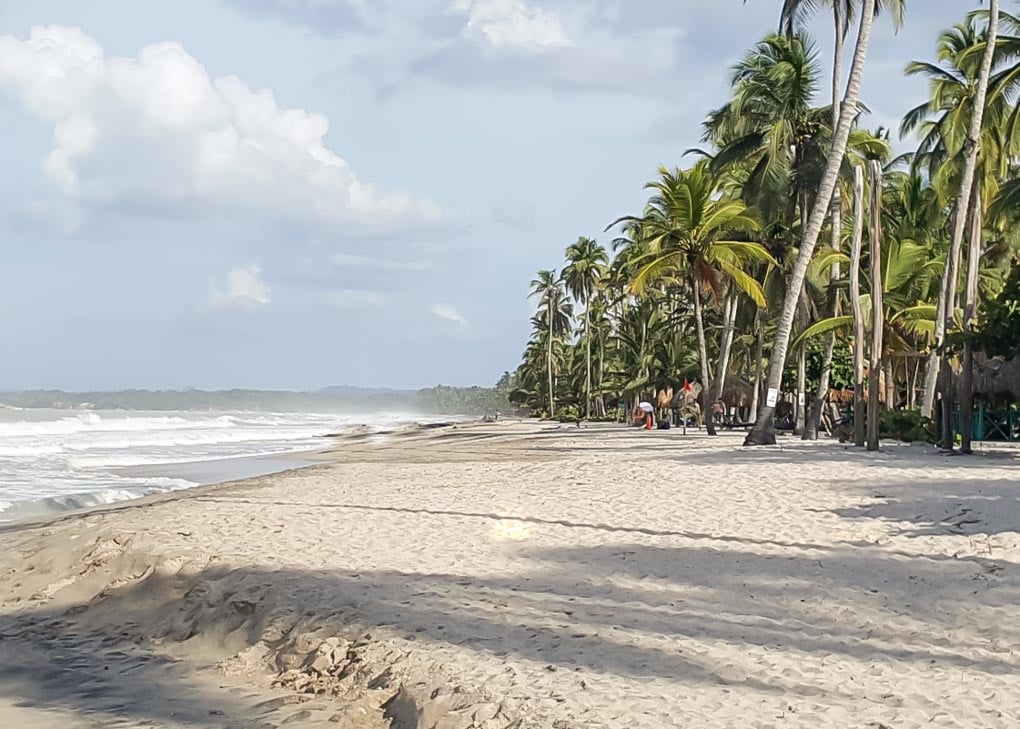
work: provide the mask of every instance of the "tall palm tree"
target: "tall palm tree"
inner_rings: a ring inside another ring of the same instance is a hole
[[[842,109],[843,79],[843,57],[846,38],[857,10],[858,0],[824,0],[832,9],[834,33],[833,68],[831,83],[831,117],[832,131],[838,127]],[[808,412],[803,435],[805,440],[816,439],[824,400],[828,393],[832,362],[836,339],[834,334],[829,336],[824,349],[818,389]],[[810,15],[817,11],[821,2],[817,0],[784,0],[780,15],[780,31],[791,37]],[[833,194],[830,216],[830,244],[833,250],[839,250],[842,239],[842,195],[838,185]],[[898,30],[903,24],[906,0],[877,0],[875,7],[876,14],[887,8],[893,16],[894,25]],[[840,309],[840,297],[834,294],[831,303],[832,316],[838,316]],[[832,263],[829,276],[834,280],[840,277],[839,263]]]
[[[539,301],[539,309],[536,318],[543,326],[546,339],[549,409],[549,417],[555,417],[554,344],[558,336],[569,333],[572,308],[567,298],[562,279],[558,277],[555,270],[541,270],[531,284],[531,297],[537,297]]]
[[[785,227],[792,227],[810,187],[805,170],[809,166],[810,140],[816,137],[825,122],[825,111],[812,108],[812,103],[818,87],[819,72],[818,55],[809,39],[801,34],[790,38],[773,33],[761,41],[734,67],[732,79],[733,97],[726,105],[710,113],[704,125],[703,139],[720,148],[715,155],[710,155],[712,171],[718,175],[726,173],[736,182],[742,198],[757,209],[765,220],[778,221]]]
[[[563,280],[569,292],[584,308],[584,324],[583,333],[586,351],[585,408],[586,417],[591,418],[592,394],[592,374],[590,308],[593,294],[606,269],[608,259],[605,249],[593,239],[582,237],[566,249],[566,258],[567,264],[563,271]]]
[[[768,383],[770,398],[759,412],[758,421],[745,440],[746,446],[775,443],[774,414],[775,401],[771,396],[773,391],[777,396],[782,384],[782,377],[793,326],[805,278],[832,201],[842,167],[853,121],[858,112],[858,103],[862,78],[868,51],[876,6],[876,0],[864,0],[851,72],[840,115],[817,195],[808,220],[796,262],[793,269],[778,324],[771,356]]]
[[[907,68],[908,75],[922,75],[931,79],[931,99],[907,113],[902,124],[902,132],[921,132],[921,140],[914,164],[927,172],[945,199],[954,201],[950,245],[937,304],[939,313],[934,334],[936,348],[930,353],[926,369],[922,413],[931,416],[940,366],[937,347],[941,346],[956,311],[955,280],[959,273],[960,250],[971,212],[968,208],[973,198],[972,189],[976,180],[985,200],[994,198],[995,165],[1006,157],[1000,153],[1001,130],[1013,110],[1008,96],[993,94],[989,99],[988,92],[997,44],[999,1],[993,0],[987,30],[983,35],[977,28],[972,17],[941,35],[938,46],[941,64],[914,61]],[[972,51],[979,44],[983,46],[982,56],[976,57]],[[984,168],[979,176],[978,161],[983,151]]]
[[[631,283],[631,292],[641,296],[655,283],[685,282],[690,286],[697,337],[702,386],[703,409],[709,434],[715,434],[710,397],[712,390],[704,317],[703,290],[718,299],[721,279],[727,279],[760,306],[765,306],[765,297],[760,285],[744,268],[751,262],[776,263],[765,247],[758,243],[731,239],[736,234],[758,231],[760,227],[759,219],[743,201],[718,196],[719,178],[711,172],[709,161],[703,160],[688,170],[660,168],[658,179],[645,186],[654,192],[642,217],[623,217],[611,226],[624,222],[637,222],[643,230],[648,251],[640,261]]]

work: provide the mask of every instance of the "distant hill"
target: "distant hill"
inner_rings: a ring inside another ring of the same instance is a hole
[[[58,390],[41,390],[0,393],[0,406],[33,409],[76,409],[174,411],[213,411],[228,410],[283,412],[368,413],[385,411],[406,413],[466,415],[485,414],[495,411],[508,412],[510,407],[502,391],[491,388],[471,388],[437,387],[418,391],[342,386],[330,386],[316,391],[302,392],[240,389],[208,391],[195,389],[177,390],[140,390],[73,392]]]
[[[328,397],[347,398],[356,399],[374,396],[413,396],[417,394],[417,391],[411,390],[395,390],[387,388],[370,388],[342,385],[333,385],[314,391],[318,394]]]

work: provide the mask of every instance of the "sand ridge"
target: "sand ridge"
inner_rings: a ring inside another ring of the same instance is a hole
[[[737,437],[503,423],[333,443],[320,466],[0,533],[0,716],[29,726],[208,727],[668,727],[1012,727],[1018,723],[1020,650],[1020,465],[1015,458],[946,459],[918,446],[890,446],[881,454],[866,454],[831,443],[786,442],[783,448],[742,450]]]

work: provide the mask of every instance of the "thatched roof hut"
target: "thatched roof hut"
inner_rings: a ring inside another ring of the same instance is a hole
[[[740,378],[735,376],[727,376],[721,399],[727,407],[745,408],[750,407],[754,391],[753,386]],[[699,382],[690,382],[691,389],[688,393],[682,389],[673,396],[670,408],[679,409],[697,402],[701,395],[702,388]]]
[[[727,376],[723,390],[721,399],[728,408],[750,408],[754,393],[754,388],[751,384],[740,378],[735,376]]]
[[[686,391],[681,389],[674,395],[670,404],[671,408],[679,410],[689,407],[695,406],[701,393],[702,388],[699,382],[690,382],[691,391]]]
[[[974,371],[973,384],[975,397],[988,401],[999,402],[1003,401],[1020,402],[1020,358],[1006,359],[999,357],[990,358],[981,353],[974,353]],[[957,378],[958,389],[961,384],[962,378]]]

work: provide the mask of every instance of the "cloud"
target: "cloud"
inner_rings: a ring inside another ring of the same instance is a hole
[[[457,37],[442,42],[411,60],[406,68],[411,75],[430,77],[450,84],[475,88],[508,87],[548,87],[563,91],[587,92],[604,91],[631,94],[651,93],[661,96],[663,84],[674,84],[681,30],[678,26],[662,22],[630,28],[622,28],[614,18],[614,8],[601,8],[572,0],[545,4],[555,6],[547,10],[518,0],[459,0],[452,9],[465,15],[465,24]]]
[[[324,302],[330,306],[342,309],[360,309],[380,307],[387,300],[382,292],[362,289],[340,289],[325,292],[322,297]]]
[[[358,178],[344,159],[324,142],[329,126],[327,117],[300,109],[280,109],[271,90],[253,90],[235,76],[215,78],[178,43],[147,45],[134,59],[107,56],[97,42],[77,28],[50,26],[32,28],[28,39],[0,36],[0,90],[16,98],[29,113],[53,128],[52,149],[42,162],[42,173],[52,194],[85,210],[112,209],[139,215],[188,219],[222,216],[266,223],[284,223],[366,233],[387,232],[439,221],[441,214],[436,204],[399,192],[384,192]]]
[[[391,260],[372,257],[359,254],[336,253],[329,256],[329,261],[338,268],[345,269],[351,269],[368,272],[417,272],[431,270],[435,267],[427,262],[415,260]]]
[[[270,290],[267,284],[262,280],[262,269],[256,265],[234,268],[226,274],[225,289],[214,288],[210,291],[207,302],[211,308],[227,308],[234,307],[251,308],[263,306],[270,304]]]
[[[436,304],[429,309],[433,315],[439,318],[466,328],[468,324],[467,320],[452,306],[445,304]]]
[[[357,0],[227,0],[227,4],[258,18],[278,18],[296,25],[306,26],[322,34],[359,30],[365,27],[359,10],[362,3]]]
[[[532,50],[569,46],[570,42],[557,13],[546,12],[521,0],[454,0],[452,12],[464,14],[467,18],[464,33],[465,37],[482,41],[493,48],[514,48]]]
[[[319,33],[344,35],[347,49],[354,59],[350,68],[370,77],[382,96],[398,91],[409,78],[428,78],[446,84],[471,88],[546,88],[577,92],[608,92],[662,97],[665,85],[674,88],[683,82],[677,74],[683,25],[696,13],[703,13],[704,0],[671,0],[667,4],[616,0],[419,0],[413,3],[402,0],[261,0],[251,9],[237,0],[229,0],[233,8],[260,18],[271,8],[273,15]]]

